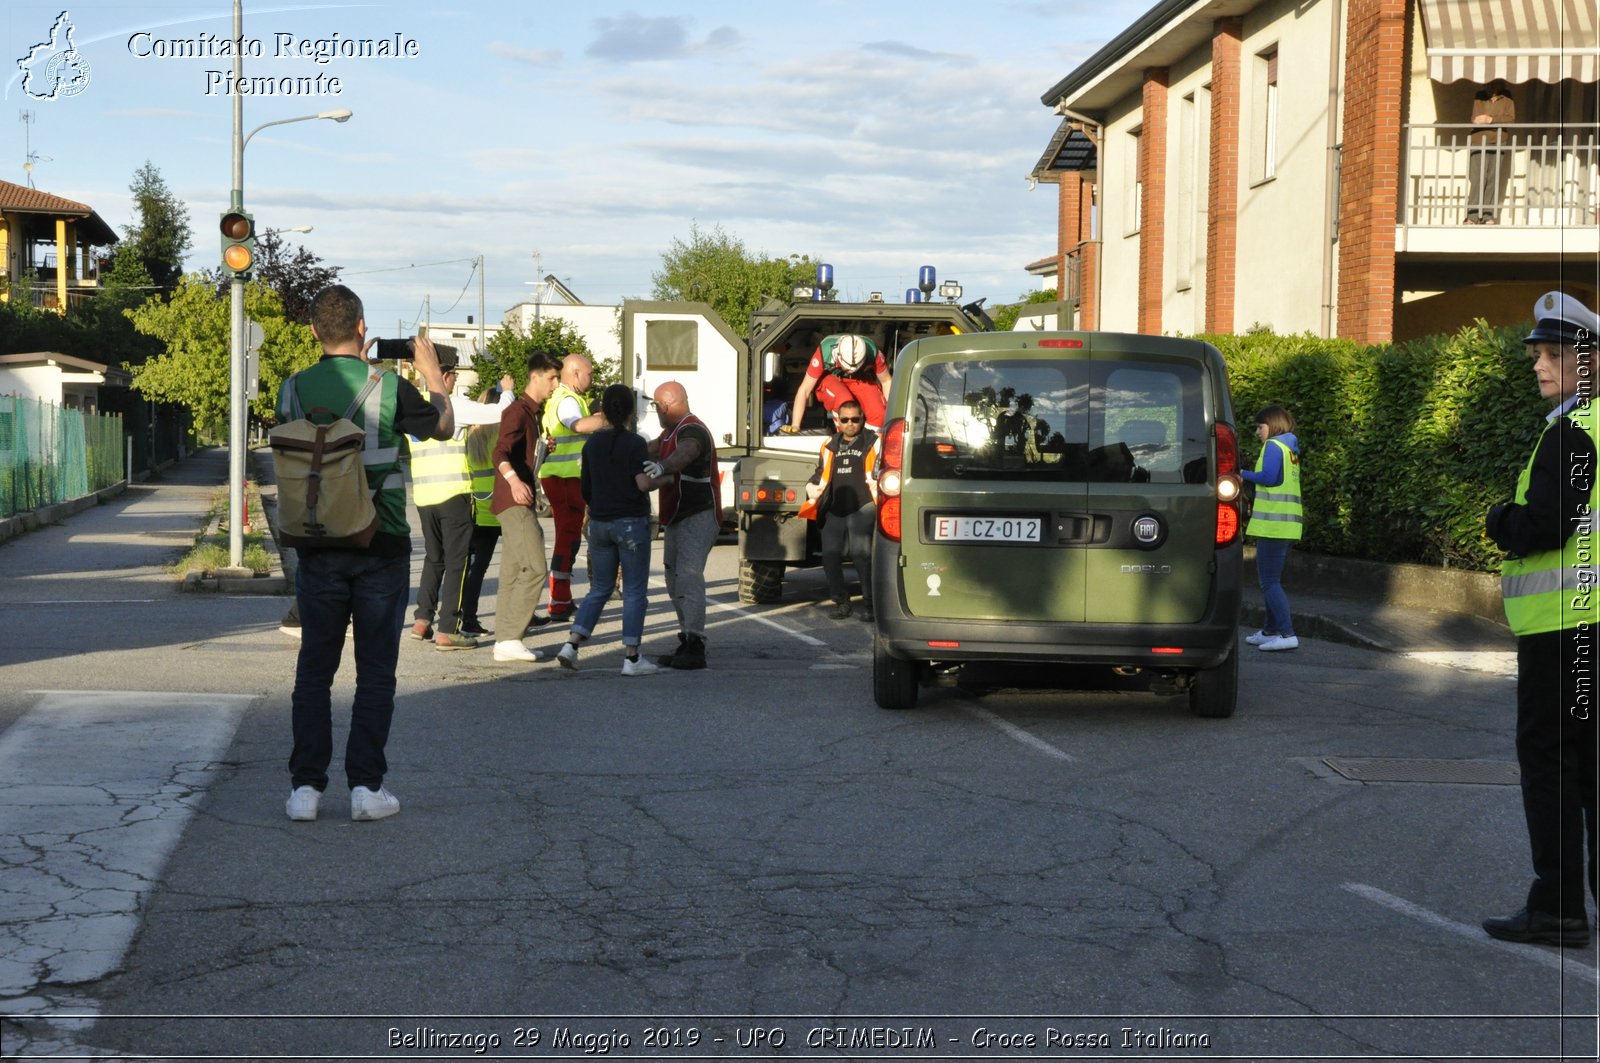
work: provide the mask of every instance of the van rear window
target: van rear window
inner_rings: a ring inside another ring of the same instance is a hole
[[[1209,444],[1200,368],[1180,362],[1018,360],[933,361],[922,365],[908,416],[908,473],[917,478],[1163,483],[1207,483]]]

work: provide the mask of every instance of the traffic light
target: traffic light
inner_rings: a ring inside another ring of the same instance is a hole
[[[223,213],[220,224],[221,240],[221,255],[224,268],[236,278],[244,279],[253,267],[255,255],[255,234],[253,216],[240,208]]]

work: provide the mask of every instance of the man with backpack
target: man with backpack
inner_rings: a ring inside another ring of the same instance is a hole
[[[351,791],[351,819],[358,821],[382,819],[399,812],[399,800],[383,786],[387,765],[384,752],[393,713],[399,645],[409,597],[411,544],[401,463],[405,436],[447,440],[455,430],[447,389],[432,342],[420,336],[414,342],[413,361],[431,396],[426,398],[394,373],[369,366],[365,355],[376,340],[367,340],[362,301],[344,285],[334,285],[321,290],[312,302],[309,325],[325,352],[319,362],[286,380],[278,395],[278,420],[338,418],[341,411],[365,433],[360,457],[377,520],[366,545],[300,546],[295,597],[303,629],[292,698],[291,794],[285,808],[290,820],[315,821],[332,756],[331,690],[344,650],[346,628],[353,625],[356,682],[344,768]],[[297,489],[280,479],[280,490]]]

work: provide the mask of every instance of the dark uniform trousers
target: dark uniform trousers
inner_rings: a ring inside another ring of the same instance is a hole
[[[1585,918],[1585,883],[1591,895],[1597,892],[1597,759],[1600,755],[1596,717],[1600,714],[1600,690],[1597,686],[1596,633],[1593,627],[1527,635],[1518,637],[1518,711],[1516,744],[1535,880],[1527,896],[1527,909],[1569,918]]]

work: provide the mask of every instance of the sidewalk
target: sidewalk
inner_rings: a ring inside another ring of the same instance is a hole
[[[82,598],[90,588],[126,590],[135,583],[145,592],[179,593],[181,582],[167,571],[203,528],[215,491],[228,483],[228,452],[223,448],[207,448],[193,454],[144,483],[130,484],[122,494],[0,544],[0,567],[8,576],[0,582],[0,601],[45,597]],[[1395,605],[1379,592],[1368,597],[1299,593],[1295,583],[1295,558],[1291,559],[1285,582],[1297,634],[1303,639],[1337,642],[1394,653],[1499,655],[1515,651],[1515,640],[1506,627],[1478,616]],[[1261,625],[1263,614],[1252,565],[1247,563],[1243,624],[1254,630]],[[283,593],[287,588],[279,567],[273,577],[231,581],[252,592]],[[272,485],[265,484],[270,517]],[[220,589],[237,594],[242,588],[228,585]]]

